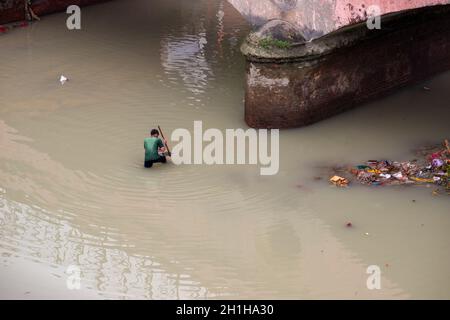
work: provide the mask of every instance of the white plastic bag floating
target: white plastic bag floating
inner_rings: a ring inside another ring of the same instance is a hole
[[[392,175],[392,176],[399,180],[403,179],[403,175],[402,172],[398,172]]]
[[[69,79],[63,75],[61,75],[60,78],[60,80],[59,80],[62,85],[64,85]]]

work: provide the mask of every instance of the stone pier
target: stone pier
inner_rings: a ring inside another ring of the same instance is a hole
[[[366,101],[383,96],[403,86],[423,80],[439,72],[450,69],[450,5],[436,5],[386,14],[381,17],[381,29],[369,29],[365,21],[338,28],[324,35],[311,39],[311,32],[306,33],[296,24],[279,19],[271,20],[254,32],[250,34],[242,46],[242,51],[247,60],[246,74],[245,118],[248,125],[255,128],[285,128],[305,126],[352,108]]]

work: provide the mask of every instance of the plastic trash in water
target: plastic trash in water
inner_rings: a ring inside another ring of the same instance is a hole
[[[60,80],[59,80],[62,85],[64,85],[69,79],[63,75],[61,75],[60,78]]]
[[[359,183],[372,186],[388,186],[414,184],[418,185],[425,184],[428,188],[433,184],[446,189],[446,193],[450,196],[450,144],[447,139],[444,142],[444,147],[435,145],[428,148],[424,148],[418,154],[421,158],[403,162],[383,160],[369,160],[364,164],[359,164],[354,167],[340,168],[333,168],[336,173],[347,170]],[[330,182],[339,187],[346,186],[352,181],[337,175],[331,178]]]
[[[410,177],[411,180],[421,183],[432,183],[436,181],[432,179],[431,179],[416,177]]]
[[[338,176],[333,176],[330,180],[330,182],[339,187],[344,187],[348,186],[349,181],[346,179],[342,177]]]
[[[444,161],[438,158],[436,158],[432,160],[432,166],[435,167],[440,167],[444,165]]]
[[[398,173],[394,173],[392,176],[397,179],[399,180],[403,179],[403,175],[402,172],[396,172]]]

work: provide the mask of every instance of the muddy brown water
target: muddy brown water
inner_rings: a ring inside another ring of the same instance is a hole
[[[432,196],[433,188],[421,187],[397,188],[371,188],[355,186],[342,190],[314,178],[323,167],[345,163],[356,164],[369,159],[409,160],[412,149],[450,137],[450,73],[446,73],[349,112],[305,128],[282,131],[280,135],[280,170],[277,176],[260,176],[258,166],[156,166],[150,170],[143,169],[142,140],[150,128],[160,123],[167,135],[178,127],[192,129],[194,120],[202,120],[205,128],[247,128],[243,120],[244,61],[238,47],[251,27],[226,1],[155,1],[131,0],[111,2],[82,9],[82,31],[68,31],[65,27],[66,14],[51,15],[27,28],[13,30],[0,38],[0,298],[134,298],[139,299],[282,298],[450,298],[450,213],[448,196]],[[366,270],[372,264],[381,268],[381,290],[368,290]],[[68,290],[68,266],[77,266],[81,272],[81,290]],[[63,86],[57,81],[62,73],[71,79]]]

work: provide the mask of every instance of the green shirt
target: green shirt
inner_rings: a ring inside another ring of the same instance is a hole
[[[164,145],[161,139],[153,137],[149,137],[144,139],[145,159],[145,161],[154,160],[156,160],[160,157],[158,153],[158,148],[160,148],[164,147]]]

